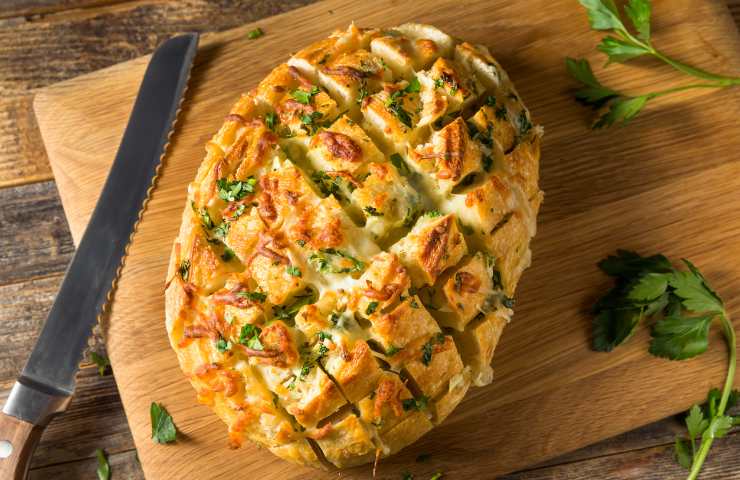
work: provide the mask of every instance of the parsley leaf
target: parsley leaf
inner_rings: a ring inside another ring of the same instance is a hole
[[[686,469],[690,469],[692,462],[692,456],[689,445],[687,441],[680,438],[676,438],[674,445],[674,452],[676,456],[676,459],[680,466]]]
[[[247,37],[251,40],[252,40],[256,39],[264,35],[264,33],[261,28],[258,27],[248,32]]]
[[[625,11],[638,33],[637,37],[646,42],[649,42],[651,31],[650,25],[651,15],[651,4],[649,0],[629,0],[628,4],[625,7]]]
[[[309,256],[309,260],[320,273],[332,273],[337,274],[361,272],[365,269],[365,263],[352,256],[344,251],[332,248],[322,248]],[[331,256],[338,257],[340,265],[336,265],[334,260],[329,257]]]
[[[188,281],[191,264],[190,260],[182,260],[178,268],[178,274],[179,274],[183,281],[187,282]]]
[[[317,299],[316,293],[312,290],[308,290],[307,294],[299,296],[296,296],[290,304],[286,305],[276,305],[272,307],[274,317],[283,320],[293,321],[298,312],[303,306],[315,303]]]
[[[279,118],[277,116],[274,112],[268,112],[265,116],[265,123],[266,125],[269,129],[274,131],[275,127],[279,122]]]
[[[410,128],[412,127],[412,119],[410,115],[403,107],[402,102],[402,98],[404,94],[404,91],[398,90],[391,94],[386,101],[386,108],[398,118],[401,123]]]
[[[371,206],[367,206],[362,210],[369,216],[381,216],[385,215],[383,213],[378,211],[375,207]]]
[[[417,77],[415,76],[408,84],[403,90],[407,93],[415,93],[420,91],[420,83]]]
[[[291,90],[290,94],[293,98],[300,103],[305,105],[309,105],[313,96],[317,95],[320,91],[318,87],[313,86],[310,91],[306,91],[301,89]]]
[[[652,337],[649,348],[651,354],[673,360],[682,360],[696,356],[706,351],[709,345],[709,331],[715,320],[720,324],[729,352],[729,365],[723,390],[710,389],[705,406],[693,405],[685,419],[688,439],[677,438],[674,444],[674,452],[679,465],[691,470],[689,478],[693,479],[697,477],[714,439],[724,436],[738,420],[724,413],[738,401],[739,395],[732,390],[736,367],[736,339],[734,330],[721,298],[709,285],[706,279],[690,261],[682,260],[688,270],[678,270],[662,255],[643,257],[633,252],[619,250],[616,256],[611,256],[599,263],[600,268],[615,279],[615,286],[599,300],[594,308],[593,346],[595,350],[609,351],[630,337],[643,318],[657,317],[650,333]],[[701,443],[697,449],[696,442],[699,438]]]
[[[98,466],[96,472],[99,480],[110,480],[110,466],[103,450],[101,449],[96,449],[96,454]]]
[[[713,314],[695,317],[666,317],[657,322],[653,328],[652,333],[653,338],[649,349],[650,353],[656,356],[668,358],[674,360],[680,360],[690,358],[705,352],[708,347],[708,335],[710,324],[714,318]]]
[[[607,65],[613,62],[625,62],[638,57],[649,55],[683,73],[709,82],[670,88],[637,96],[624,95],[601,85],[595,78],[586,60],[566,59],[566,66],[571,76],[588,87],[576,92],[576,99],[581,102],[592,105],[596,108],[609,104],[607,110],[600,113],[592,128],[608,127],[618,122],[625,123],[635,117],[651,99],[684,90],[699,88],[721,88],[740,84],[740,78],[714,74],[676,60],[655,49],[651,43],[651,5],[649,0],[629,0],[625,8],[625,13],[637,33],[630,32],[624,22],[614,0],[578,0],[586,10],[591,28],[595,30],[610,31],[612,35],[607,35],[596,48],[607,56]]]
[[[219,339],[216,343],[216,347],[217,349],[220,353],[224,353],[229,350],[230,350],[232,346],[231,342],[227,340],[222,337],[219,337]]]
[[[90,351],[90,360],[95,363],[98,369],[99,376],[104,376],[106,369],[110,366],[110,362],[108,358],[93,351]]]
[[[257,181],[254,177],[250,177],[243,181],[236,180],[230,181],[225,178],[222,178],[217,181],[218,194],[221,199],[231,202],[243,199],[248,194],[254,193]]]
[[[634,44],[630,42],[609,36],[606,36],[597,47],[598,50],[606,54],[608,58],[607,65],[613,62],[622,63],[637,57],[648,54],[649,52],[645,47]]]
[[[152,401],[150,408],[150,417],[152,428],[152,434],[151,438],[157,443],[161,444],[174,442],[176,439],[176,428],[172,418],[163,405]]]
[[[286,271],[289,275],[300,278],[302,275],[300,268],[292,265],[290,265],[286,267]]]
[[[379,305],[379,301],[370,301],[368,305],[365,312],[368,316],[374,313]]]
[[[413,398],[404,399],[402,402],[403,409],[406,411],[412,410],[421,411],[426,409],[429,401],[429,397],[423,395],[418,398]]]
[[[429,339],[422,347],[422,354],[421,361],[425,366],[429,366],[431,362],[434,351],[434,346],[444,344],[446,340],[444,333],[438,333],[438,334]]]
[[[221,259],[226,262],[228,262],[234,258],[235,258],[235,253],[232,249],[228,247],[224,247],[224,250],[222,256],[221,254]]]
[[[575,59],[568,57],[566,60],[566,69],[571,76],[586,87],[575,92],[575,99],[584,104],[598,108],[615,98],[619,96],[619,93],[601,84],[594,75],[589,62],[585,59]]]
[[[390,157],[391,162],[401,175],[408,176],[411,172],[408,166],[399,153],[393,153]]]
[[[241,344],[246,346],[251,349],[256,350],[263,350],[264,348],[260,341],[259,337],[262,331],[259,327],[251,324],[245,324],[241,329],[238,341]]]
[[[260,292],[241,291],[236,293],[236,295],[249,300],[258,302],[263,303],[267,298],[266,293]]]
[[[597,30],[626,30],[619,17],[616,5],[613,0],[579,0],[579,3],[587,9],[588,17],[591,28]]]

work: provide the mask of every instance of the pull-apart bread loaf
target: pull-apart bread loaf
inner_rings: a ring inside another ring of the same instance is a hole
[[[190,186],[181,228],[172,251],[166,290],[166,324],[171,344],[201,403],[209,405],[228,426],[229,445],[237,448],[247,438],[286,460],[321,468],[354,466],[393,454],[422,436],[450,414],[470,388],[492,382],[491,360],[502,330],[511,318],[515,287],[531,259],[529,246],[543,194],[537,184],[542,127],[535,126],[509,78],[485,47],[460,41],[429,25],[405,24],[395,28],[361,29],[354,25],[304,49],[273,70],[256,88],[240,98],[206,148],[206,156]]]

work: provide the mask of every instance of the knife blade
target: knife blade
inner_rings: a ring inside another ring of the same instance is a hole
[[[156,49],[148,65],[119,148],[91,218],[75,253],[35,346],[25,366],[13,387],[0,417],[0,478],[24,478],[36,442],[53,415],[65,409],[74,391],[76,373],[89,336],[107,300],[125,256],[126,249],[144,208],[168,143],[186,87],[198,42],[198,33],[172,37]]]

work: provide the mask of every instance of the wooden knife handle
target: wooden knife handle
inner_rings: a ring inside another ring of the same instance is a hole
[[[0,412],[0,479],[15,480],[25,480],[31,458],[44,430],[44,426],[34,425]]]

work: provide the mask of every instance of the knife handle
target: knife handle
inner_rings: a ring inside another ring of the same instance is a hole
[[[0,479],[15,480],[25,480],[31,458],[44,430],[44,426],[34,425],[4,413],[0,413]]]

